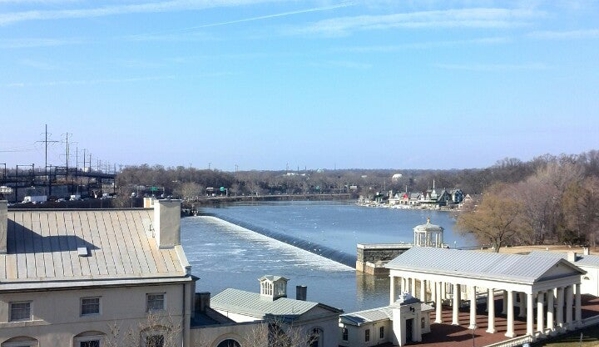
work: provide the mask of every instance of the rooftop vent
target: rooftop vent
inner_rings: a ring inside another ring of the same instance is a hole
[[[78,256],[81,257],[85,257],[89,256],[89,251],[87,247],[88,246],[82,246],[77,248]]]

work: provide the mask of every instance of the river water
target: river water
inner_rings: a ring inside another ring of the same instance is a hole
[[[187,217],[182,220],[181,229],[182,244],[192,268],[192,273],[201,278],[197,283],[197,291],[215,294],[229,287],[258,292],[258,278],[264,275],[278,275],[288,278],[288,297],[295,298],[295,285],[307,285],[308,300],[320,302],[349,312],[388,305],[389,278],[385,276],[372,276],[356,272],[351,262],[355,260],[357,243],[411,243],[413,239],[413,228],[430,218],[432,223],[444,227],[444,241],[451,247],[467,247],[475,245],[473,240],[459,236],[453,229],[454,220],[448,212],[417,210],[403,210],[363,207],[344,202],[320,202],[285,202],[230,205],[218,208],[202,208],[201,212],[209,216]],[[303,249],[288,244],[301,244]]]

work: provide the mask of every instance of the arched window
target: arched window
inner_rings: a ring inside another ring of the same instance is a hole
[[[74,337],[74,341],[73,346],[76,347],[99,347],[103,346],[104,340],[104,333],[97,331],[89,331],[78,334]]]
[[[22,336],[20,337],[15,337],[10,339],[6,341],[1,344],[1,347],[38,347],[39,345],[37,340],[33,338],[29,337]]]
[[[218,344],[217,347],[241,347],[240,343],[233,339],[226,339]]]
[[[309,344],[310,347],[322,347],[324,346],[324,342],[323,335],[324,333],[322,329],[318,328],[314,328],[311,332]]]

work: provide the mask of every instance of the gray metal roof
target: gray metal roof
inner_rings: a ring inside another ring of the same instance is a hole
[[[214,296],[211,300],[211,307],[218,310],[241,314],[261,319],[268,315],[281,316],[289,318],[298,317],[315,308],[320,307],[337,313],[343,312],[341,310],[334,308],[315,302],[305,301],[286,298],[279,298],[275,300],[257,293],[240,290],[232,288],[228,288]]]
[[[393,309],[399,307],[399,304],[395,304],[393,305],[354,312],[340,315],[340,319],[342,323],[359,326],[364,325],[362,324],[388,320],[392,320],[393,316]],[[429,305],[424,303],[420,303],[422,312],[432,311],[434,308]]]
[[[423,247],[413,247],[388,263],[386,267],[390,269],[416,271],[427,273],[440,274],[461,277],[498,280],[508,282],[525,283],[530,284],[535,282],[558,262],[565,262],[561,259],[544,257],[537,257],[524,255],[450,249]],[[572,265],[576,271],[585,272]]]
[[[134,209],[120,210],[116,209],[94,210],[44,210],[32,209],[30,210],[8,210],[7,254],[0,254],[0,290],[12,290],[16,288],[24,288],[61,287],[77,285],[95,285],[118,281],[120,283],[160,282],[186,280],[186,258],[180,245],[170,249],[159,249],[155,240],[146,229],[152,222],[154,214],[152,209]],[[88,248],[87,256],[81,256],[78,250],[82,247]]]
[[[575,262],[573,263],[577,266],[588,267],[599,267],[599,255],[587,255],[576,253]],[[528,255],[535,256],[544,256],[565,259],[569,258],[568,257],[567,253],[562,252],[540,251],[533,251]]]

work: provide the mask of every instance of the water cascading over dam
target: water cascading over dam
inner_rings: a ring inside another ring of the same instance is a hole
[[[234,218],[221,216],[214,216],[231,223],[258,233],[271,238],[288,244],[329,259],[353,268],[356,266],[356,261],[357,257],[338,250],[336,250],[330,247],[321,245],[311,241],[305,240],[289,235],[284,234],[256,226],[251,224]]]

